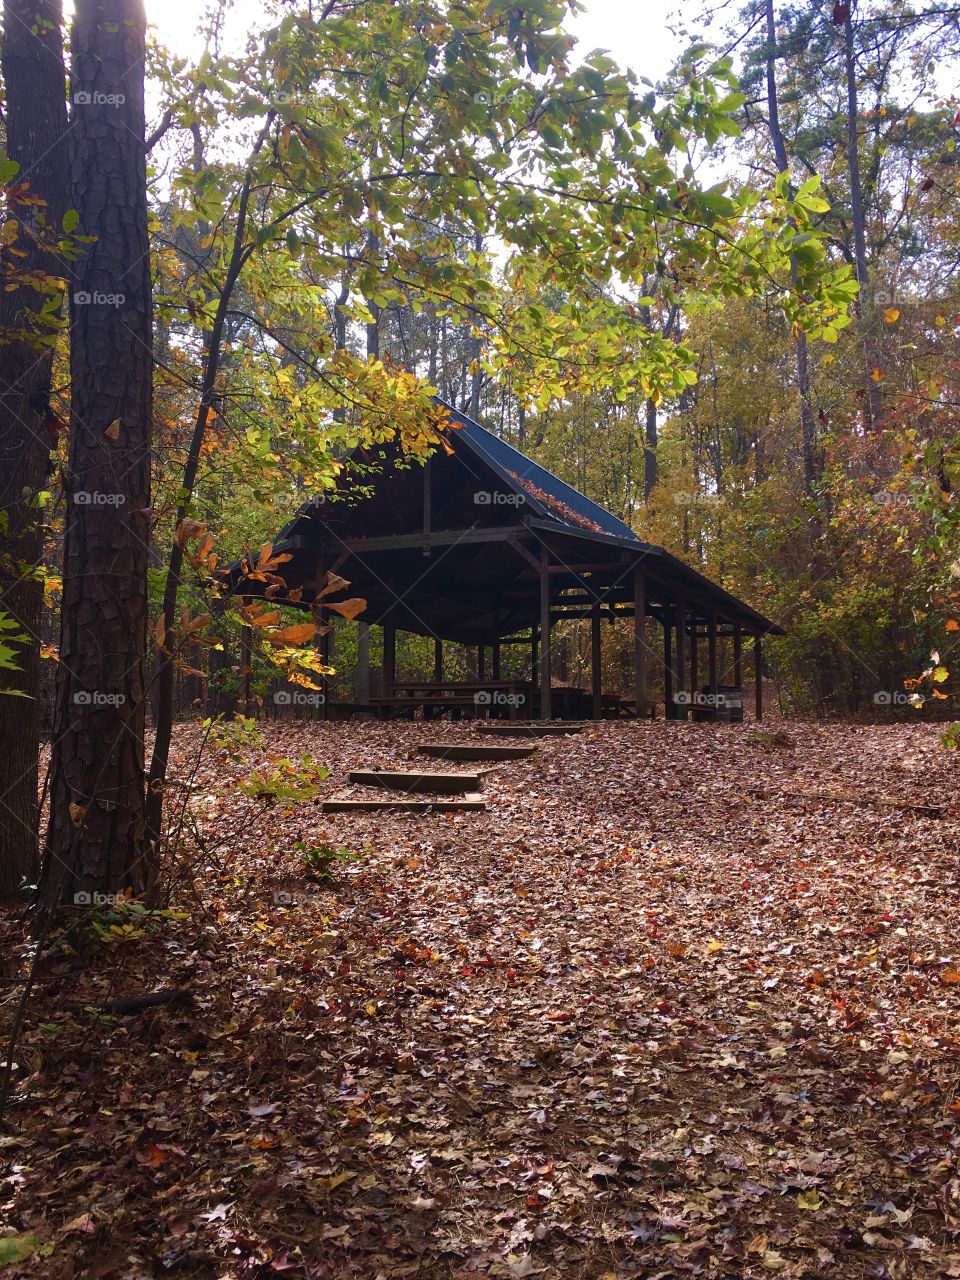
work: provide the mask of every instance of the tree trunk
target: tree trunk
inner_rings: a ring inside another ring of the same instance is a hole
[[[812,495],[818,476],[817,441],[817,425],[810,394],[809,360],[806,334],[799,330],[795,340],[795,353],[800,410],[802,453],[805,491]],[[776,35],[774,0],[766,0],[766,80],[769,124],[778,170],[785,173],[790,167],[779,116],[779,106],[776,79]],[[796,280],[795,263],[791,259],[791,277]]]
[[[658,463],[657,458],[658,430],[658,412],[656,402],[651,398],[646,401],[645,416],[644,480],[644,499],[648,501],[658,481]]]
[[[22,880],[35,878],[39,860],[38,768],[40,727],[39,656],[43,585],[39,573],[42,554],[42,517],[37,495],[45,487],[51,441],[48,428],[53,348],[39,345],[25,337],[35,326],[46,341],[52,330],[36,327],[33,319],[47,297],[24,286],[0,296],[0,609],[14,619],[29,642],[17,646],[18,671],[4,672],[2,686],[23,696],[0,693],[0,741],[3,745],[3,778],[0,784],[0,900],[13,896]],[[65,149],[66,113],[61,0],[5,0],[2,69],[6,93],[5,125],[8,157],[21,166],[15,181],[28,185],[29,194],[46,202],[40,207],[23,206],[15,248],[27,254],[17,264],[24,271],[63,274],[63,262],[43,244],[58,238],[67,206]],[[12,331],[20,340],[7,340]]]
[[[869,329],[873,310],[868,293],[869,275],[866,244],[865,218],[859,158],[858,133],[858,94],[856,72],[853,15],[855,0],[851,0],[843,26],[844,42],[844,59],[847,95],[847,149],[852,227],[853,231],[855,272],[860,289],[858,304],[865,364],[864,411],[868,426],[876,425],[881,415],[882,409],[879,387],[873,376],[877,363],[875,347]]]
[[[144,836],[144,754],[146,638],[152,396],[152,320],[144,132],[145,19],[142,0],[76,0],[72,47],[72,115],[69,135],[72,188],[81,232],[96,237],[74,266],[71,300],[71,440],[67,495],[60,661],[57,688],[50,818],[41,887],[42,915],[66,899],[87,904],[95,893],[144,892],[149,878]]]

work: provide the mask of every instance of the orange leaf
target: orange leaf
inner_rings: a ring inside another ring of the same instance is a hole
[[[319,600],[335,591],[346,589],[350,585],[349,581],[334,573],[328,573],[326,585],[316,593],[315,599]]]
[[[266,637],[274,644],[280,644],[299,645],[305,643],[314,638],[315,630],[313,623],[302,623],[287,627]]]
[[[365,611],[367,607],[367,601],[363,598],[352,598],[345,601],[330,603],[326,607],[344,617],[347,621],[351,621],[356,618],[359,614]]]

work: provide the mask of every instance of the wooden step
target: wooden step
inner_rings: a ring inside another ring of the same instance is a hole
[[[541,722],[497,721],[478,723],[476,729],[485,736],[498,737],[542,737],[580,734],[587,722]]]
[[[482,785],[482,776],[477,773],[445,773],[414,771],[375,770],[359,770],[349,772],[348,779],[351,784],[376,787],[405,792],[424,792],[440,795],[461,795],[465,793],[479,791]]]
[[[486,809],[485,801],[479,793],[475,792],[456,797],[429,799],[387,798],[333,798],[322,803],[322,811],[326,813],[347,812],[398,811],[422,814],[434,812],[441,813],[482,811]]]
[[[454,761],[505,761],[526,759],[538,750],[537,745],[514,745],[491,743],[476,744],[472,743],[429,743],[419,745],[417,749],[418,753],[427,756]]]

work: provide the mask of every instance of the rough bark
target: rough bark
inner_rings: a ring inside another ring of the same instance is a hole
[[[818,476],[817,435],[817,423],[811,400],[807,335],[800,330],[795,339],[795,354],[800,411],[803,467],[805,489],[808,494],[813,492]],[[779,116],[779,103],[776,79],[776,33],[774,0],[766,0],[766,80],[769,127],[778,170],[785,173],[789,168],[789,161]],[[795,264],[791,262],[791,275],[796,278]]]
[[[60,662],[57,687],[50,818],[41,887],[41,906],[45,912],[63,901],[89,901],[87,895],[145,891],[149,880],[144,835],[144,778],[145,668],[152,391],[152,326],[144,131],[145,16],[141,0],[76,0],[72,41],[72,114],[69,134],[72,193],[82,232],[96,238],[73,266],[71,290],[71,444],[66,489],[66,521]]]
[[[869,328],[874,309],[868,293],[869,273],[866,244],[865,215],[859,156],[858,133],[858,96],[853,19],[854,0],[851,0],[843,26],[845,71],[847,98],[847,156],[856,279],[860,287],[858,304],[865,364],[864,411],[867,424],[871,426],[878,422],[882,412],[882,406],[879,387],[872,376],[877,363],[875,347]]]
[[[0,899],[13,896],[22,880],[35,878],[39,860],[38,767],[40,730],[39,669],[42,581],[38,572],[42,554],[42,514],[36,496],[46,485],[51,440],[47,429],[53,352],[26,337],[37,327],[33,318],[47,297],[27,287],[0,292],[0,610],[13,617],[30,642],[17,646],[18,671],[3,673],[2,686],[17,693],[0,694],[0,741],[3,745],[0,791]],[[5,0],[2,66],[6,95],[5,115],[7,155],[21,166],[15,180],[46,204],[21,207],[16,248],[27,253],[16,263],[21,270],[61,276],[65,267],[49,242],[59,234],[67,204],[65,149],[66,111],[61,0]],[[50,328],[39,330],[40,336],[50,338]]]

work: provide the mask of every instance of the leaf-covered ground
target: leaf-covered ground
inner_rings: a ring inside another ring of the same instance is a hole
[[[179,898],[188,918],[101,948],[82,969],[70,955],[46,961],[18,1051],[16,1102],[1,1137],[3,1229],[41,1245],[9,1274],[66,1277],[451,1277],[929,1277],[960,1276],[960,961],[957,807],[936,818],[866,803],[875,798],[954,803],[959,769],[931,727],[792,727],[772,740],[747,726],[603,724],[577,738],[544,740],[532,760],[504,765],[486,779],[486,814],[323,816],[313,803],[287,813],[236,791],[259,758],[208,753],[193,783],[205,855],[182,870]],[[331,767],[324,794],[342,791],[348,767],[410,763],[417,741],[470,736],[469,725],[326,725],[267,727],[268,749],[292,759],[307,751]],[[190,988],[193,1002],[116,1018],[95,1012],[109,996],[171,984]],[[290,845],[296,840],[343,844],[361,856],[339,867],[332,887],[310,883]],[[199,732],[179,734],[180,776],[189,778]],[[7,920],[7,975],[16,975],[14,921]],[[798,790],[841,796],[854,803],[785,796]]]

